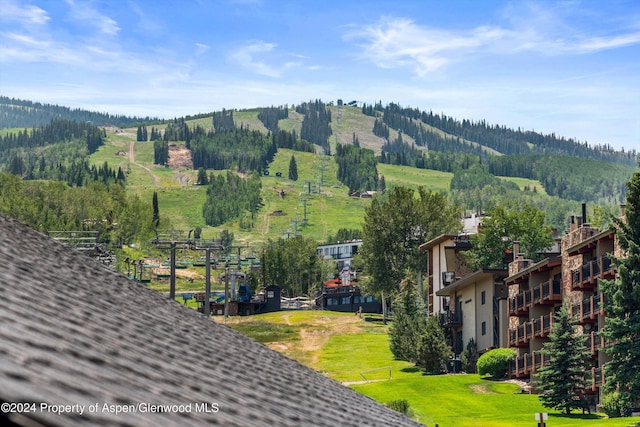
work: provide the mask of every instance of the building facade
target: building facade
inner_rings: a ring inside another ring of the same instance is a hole
[[[509,294],[509,346],[516,350],[517,357],[510,371],[512,378],[531,379],[538,369],[549,361],[540,352],[552,329],[554,315],[565,302],[569,306],[571,314],[578,320],[580,333],[584,334],[585,344],[591,352],[590,367],[585,373],[588,394],[598,395],[604,380],[603,366],[609,358],[604,352],[606,344],[598,333],[604,326],[606,318],[602,308],[603,296],[600,290],[600,279],[614,279],[616,275],[610,254],[621,255],[615,240],[615,232],[611,230],[601,231],[582,220],[586,215],[583,205],[583,217],[572,218],[571,228],[561,239],[561,251],[537,263],[517,257],[509,266],[509,275],[505,280]]]

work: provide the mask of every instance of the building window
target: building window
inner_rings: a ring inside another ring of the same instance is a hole
[[[481,304],[484,305],[486,301],[486,295],[485,291],[482,291],[481,294]]]
[[[484,320],[481,325],[481,334],[482,336],[486,335],[486,323]]]
[[[340,303],[340,304],[344,305],[348,305],[352,302],[350,302],[350,297],[342,297]]]
[[[327,301],[327,306],[339,305],[338,304],[338,299],[336,298],[328,298]]]

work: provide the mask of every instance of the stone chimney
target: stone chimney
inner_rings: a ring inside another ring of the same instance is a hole
[[[519,241],[514,241],[513,244],[513,260],[515,261],[519,259],[520,257],[519,249],[520,249],[519,245]]]

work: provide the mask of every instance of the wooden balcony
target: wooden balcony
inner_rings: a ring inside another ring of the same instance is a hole
[[[605,343],[605,339],[596,332],[592,330],[589,334],[588,332],[585,342],[586,347],[590,350],[593,356],[597,355],[598,351],[604,350],[607,347],[607,343]]]
[[[551,280],[535,286],[529,290],[520,292],[516,296],[509,299],[509,316],[527,316],[529,312],[529,308],[538,305],[553,305],[562,302],[561,284],[559,280]]]
[[[523,378],[530,377],[531,374],[536,372],[541,367],[549,363],[550,356],[544,355],[540,352],[533,351],[531,354],[527,353],[511,362],[510,367],[510,377],[514,378]]]
[[[577,290],[587,290],[596,288],[598,279],[602,278],[606,279],[610,279],[615,276],[615,272],[613,268],[612,260],[607,256],[602,256],[583,264],[579,269],[572,270],[571,275],[571,281],[572,289]]]
[[[509,328],[509,345],[512,347],[525,347],[529,345],[529,341],[534,338],[546,338],[551,331],[553,322],[552,316],[549,314],[518,325],[518,328]]]
[[[577,318],[580,324],[594,323],[598,321],[598,316],[604,316],[604,311],[602,307],[603,298],[602,294],[596,294],[590,297],[589,297],[578,303],[571,306],[571,314]]]
[[[593,367],[591,369],[586,371],[584,378],[585,388],[587,392],[597,392],[600,387],[605,384],[604,370],[602,366],[597,368]]]

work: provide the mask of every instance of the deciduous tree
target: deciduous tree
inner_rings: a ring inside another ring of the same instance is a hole
[[[418,292],[421,297],[421,274],[427,257],[418,249],[421,244],[441,234],[454,232],[460,228],[460,212],[457,206],[450,204],[445,195],[419,188],[416,196],[414,190],[399,186],[394,188],[383,197],[376,197],[365,211],[365,220],[363,226],[363,244],[360,250],[359,264],[362,265],[367,276],[366,283],[368,290],[382,295],[383,309],[386,315],[385,296],[393,295],[398,291],[400,283],[409,271],[415,272],[418,279]]]

